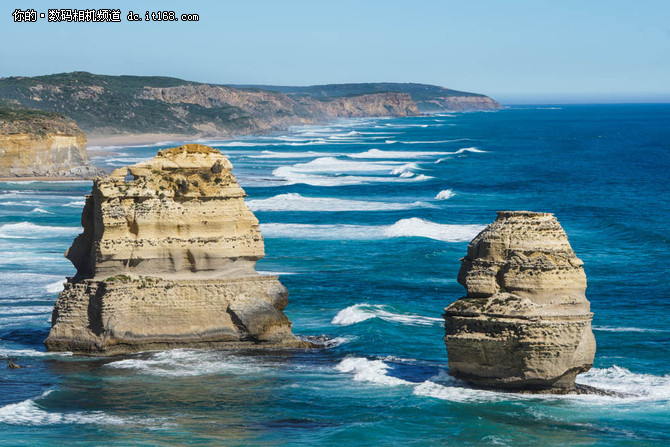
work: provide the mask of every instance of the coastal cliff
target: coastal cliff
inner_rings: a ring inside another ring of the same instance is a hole
[[[0,78],[0,97],[17,101],[27,107],[68,114],[89,137],[161,134],[169,139],[212,138],[225,138],[239,135],[267,133],[296,125],[324,123],[334,119],[348,117],[411,116],[426,112],[458,110],[493,110],[501,108],[500,104],[481,94],[464,92],[423,84],[380,83],[342,84],[302,87],[250,86],[229,86],[199,83],[164,77],[120,76],[97,75],[84,72],[72,72],[45,76]]]
[[[86,136],[71,119],[59,114],[28,109],[6,102],[0,102],[0,177],[63,177],[88,178],[98,174],[98,170],[88,164],[86,149]]]
[[[45,343],[48,350],[100,355],[177,347],[258,347],[265,348],[310,346],[292,336],[290,320],[282,313],[288,302],[288,293],[275,276],[261,276],[254,269],[256,261],[264,256],[264,246],[257,219],[244,203],[245,194],[231,172],[232,164],[218,151],[206,146],[191,144],[160,151],[153,159],[116,170],[108,177],[96,179],[82,213],[83,233],[76,238],[66,255],[77,269],[77,275],[69,280],[54,306],[51,331]]]
[[[501,211],[495,222],[481,232],[470,244],[457,279],[467,290],[467,295],[445,308],[446,341],[450,374],[478,386],[519,391],[567,393],[575,390],[575,375],[589,370],[593,363],[596,345],[591,326],[590,305],[585,296],[586,278],[581,261],[575,254],[563,229],[552,214],[523,211]]]

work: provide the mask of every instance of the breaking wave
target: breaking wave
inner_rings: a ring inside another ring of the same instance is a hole
[[[371,319],[376,318],[391,322],[395,322],[407,325],[431,325],[443,322],[442,318],[429,317],[411,314],[401,314],[392,312],[388,306],[382,305],[374,305],[361,303],[348,307],[338,312],[332,320],[331,323],[336,325],[345,326],[351,325]]]
[[[359,357],[347,357],[334,367],[336,370],[343,373],[352,373],[354,381],[371,382],[381,385],[392,386],[412,384],[402,379],[386,375],[390,368],[387,364],[380,360],[371,360]]]
[[[439,192],[435,197],[436,200],[446,200],[451,198],[455,196],[456,194],[451,189],[447,189]]]
[[[399,219],[394,225],[378,226],[337,224],[332,225],[273,223],[261,224],[261,231],[265,237],[310,239],[323,240],[375,240],[399,237],[423,237],[448,242],[458,242],[469,241],[483,229],[484,225],[472,225],[440,224],[418,218]]]
[[[240,375],[262,372],[265,368],[260,362],[251,357],[237,357],[224,352],[204,350],[175,349],[152,354],[147,358],[135,358],[116,361],[109,363],[104,367],[119,369],[126,369],[149,375],[167,377],[184,377],[217,374],[233,374]]]
[[[127,424],[140,425],[150,425],[156,423],[157,419],[142,419],[134,417],[121,417],[108,414],[101,411],[97,411],[53,412],[45,410],[37,401],[49,395],[52,391],[51,390],[34,399],[28,399],[18,403],[6,405],[0,408],[0,423],[12,425],[35,426],[69,424],[125,425]]]
[[[313,197],[306,197],[296,193],[288,193],[279,195],[265,199],[260,199],[250,200],[246,202],[249,208],[254,211],[368,211],[401,210],[422,207],[430,207],[430,204],[423,202],[400,203],[372,201],[348,200],[335,198]]]
[[[13,238],[26,239],[36,239],[48,237],[55,237],[67,235],[75,235],[80,233],[83,229],[76,227],[69,227],[47,226],[38,225],[28,222],[19,222],[21,223],[16,223],[0,225],[0,238],[15,239]]]

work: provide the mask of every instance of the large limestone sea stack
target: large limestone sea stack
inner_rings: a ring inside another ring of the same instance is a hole
[[[290,320],[281,312],[287,304],[287,291],[275,276],[261,276],[255,270],[255,262],[264,256],[264,246],[257,219],[244,203],[245,194],[231,172],[232,164],[218,151],[206,146],[191,144],[160,151],[153,159],[114,171],[109,177],[96,179],[82,214],[83,233],[77,237],[66,255],[77,269],[76,277],[70,278],[55,304],[50,333],[45,343],[48,350],[94,355],[108,355],[144,350],[180,347],[217,348],[259,347],[303,347],[309,344],[293,337]]]
[[[564,393],[574,391],[576,374],[590,370],[595,354],[595,341],[592,331],[590,305],[585,296],[586,278],[581,261],[572,250],[565,232],[552,214],[523,211],[501,211],[495,222],[481,232],[470,244],[457,279],[467,290],[467,295],[445,308],[446,332],[445,339],[448,353],[450,374],[478,386],[519,391]]]

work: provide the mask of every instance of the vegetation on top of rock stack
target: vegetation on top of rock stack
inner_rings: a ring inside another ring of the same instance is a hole
[[[73,120],[59,113],[51,112],[47,112],[40,110],[27,108],[14,101],[0,99],[0,134],[10,134],[29,133],[39,135],[45,135],[46,133],[75,134],[82,133]]]

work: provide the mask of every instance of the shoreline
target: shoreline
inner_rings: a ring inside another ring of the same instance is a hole
[[[147,133],[145,134],[102,135],[87,135],[87,151],[93,151],[100,150],[111,147],[117,146],[121,147],[138,146],[145,146],[156,145],[160,143],[183,142],[193,142],[204,137],[200,135],[170,134],[160,133]],[[224,138],[230,138],[228,135]]]
[[[92,178],[61,177],[52,177],[39,176],[35,177],[0,177],[0,183],[11,182],[37,182],[41,181],[46,182],[77,182],[92,181]]]

